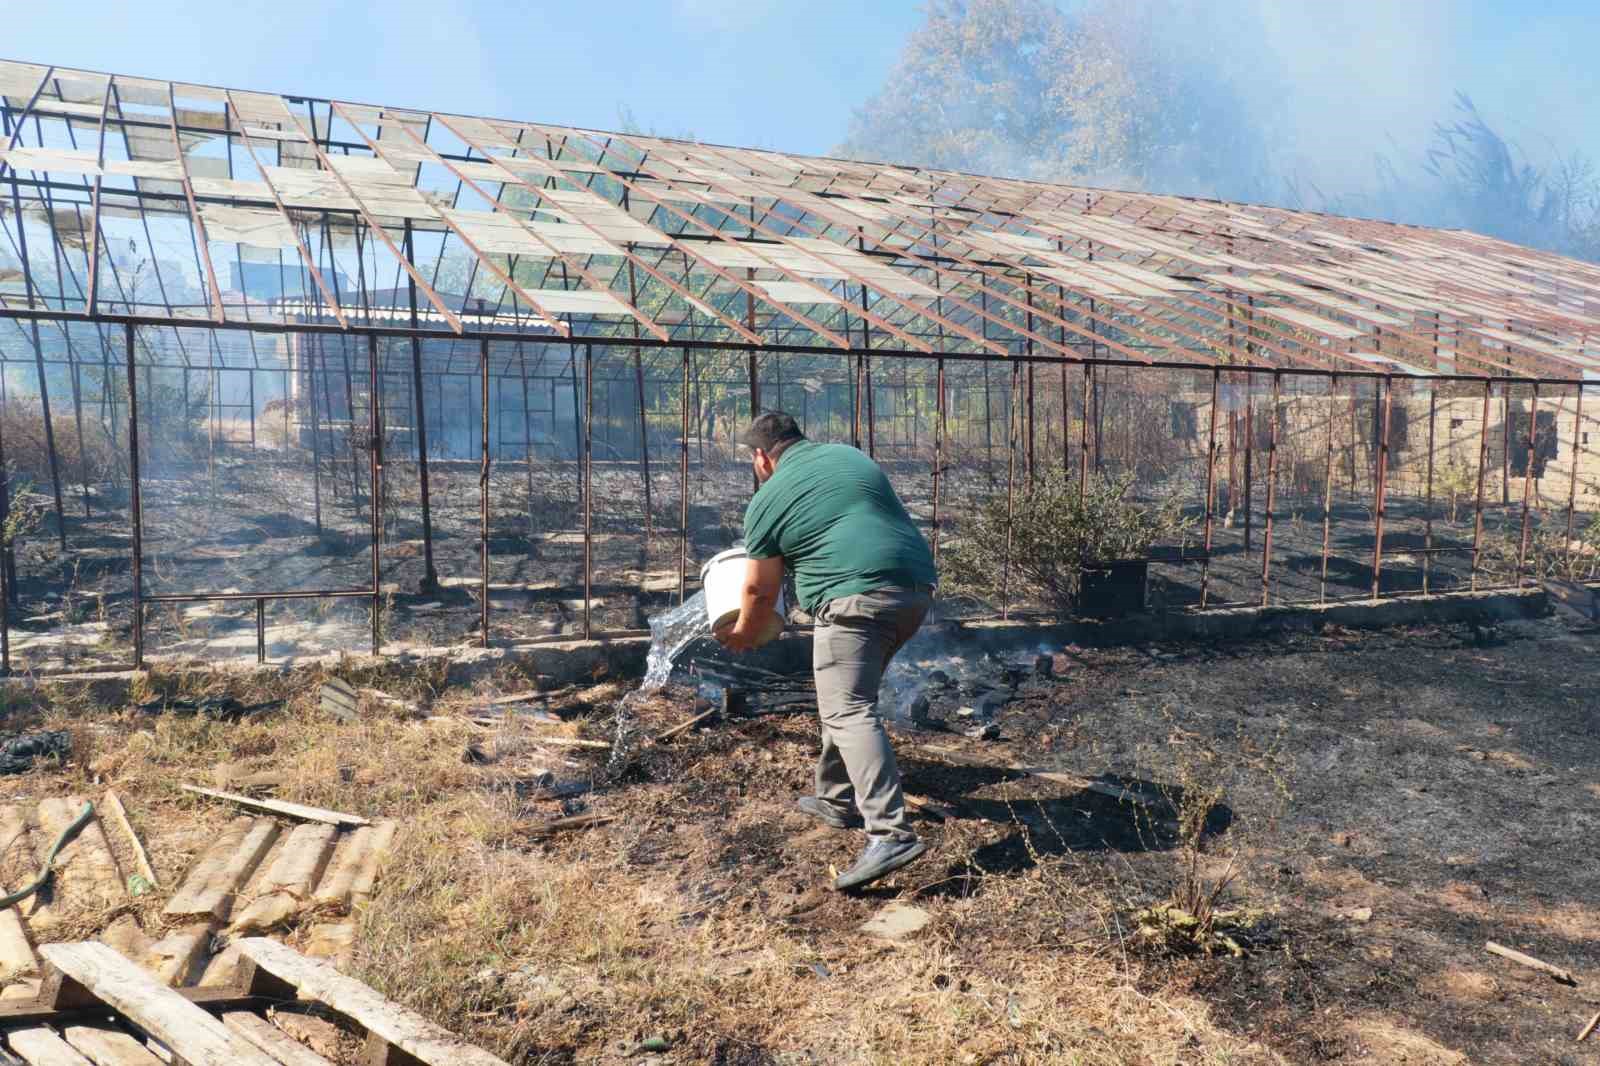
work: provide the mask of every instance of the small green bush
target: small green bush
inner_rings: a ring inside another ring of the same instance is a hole
[[[1135,477],[1091,476],[1080,492],[1078,481],[1057,471],[1048,478],[1015,495],[1010,512],[1004,491],[986,495],[963,523],[960,538],[946,547],[941,557],[942,581],[954,592],[994,601],[1003,594],[1008,543],[1013,581],[1031,587],[1040,599],[1056,610],[1066,612],[1076,605],[1084,569],[1117,561],[1145,558],[1152,546],[1161,541],[1184,541],[1195,521],[1183,515],[1180,500],[1174,495],[1146,504],[1129,499]]]

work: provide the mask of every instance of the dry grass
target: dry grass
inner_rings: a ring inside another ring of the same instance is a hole
[[[218,673],[155,674],[135,697],[231,694],[247,701],[282,696],[283,710],[235,725],[96,706],[85,690],[28,698],[18,717],[73,729],[78,753],[70,766],[14,779],[30,797],[116,786],[145,837],[164,890],[171,890],[229,812],[178,791],[179,783],[207,780],[216,764],[241,763],[282,774],[281,798],[400,820],[402,828],[375,901],[357,916],[356,973],[380,989],[517,1063],[626,1061],[645,1038],[666,1037],[674,1061],[727,1063],[929,1063],[1234,1064],[1279,1062],[1272,1053],[1214,1027],[1199,1000],[1147,990],[1143,962],[1123,946],[1121,887],[1080,868],[1071,854],[1038,854],[1028,870],[983,872],[974,855],[1021,826],[969,818],[924,828],[935,850],[874,899],[823,892],[828,865],[846,863],[858,841],[814,826],[790,810],[790,797],[809,780],[814,725],[804,718],[727,725],[646,751],[589,809],[621,816],[601,829],[537,840],[529,827],[560,813],[554,801],[520,799],[514,785],[538,762],[569,778],[594,771],[605,753],[537,746],[542,725],[497,735],[462,724],[418,722],[377,704],[352,725],[332,722],[315,705],[320,675],[242,679]],[[474,694],[418,667],[407,674],[340,671],[356,684],[377,684],[440,715],[477,706]],[[933,920],[915,939],[893,946],[858,933],[856,926],[895,894],[926,908]],[[154,936],[165,891],[109,911],[76,914],[64,933],[92,936],[123,911],[136,914]],[[617,685],[556,700],[591,709],[565,732],[606,738]],[[653,734],[689,713],[682,703],[660,698],[639,710],[642,729]],[[481,767],[461,759],[468,740],[505,753]],[[490,683],[514,690],[527,682],[507,673]]]

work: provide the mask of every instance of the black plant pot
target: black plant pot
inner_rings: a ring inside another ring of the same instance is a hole
[[[1094,617],[1116,617],[1140,612],[1145,609],[1148,562],[1144,560],[1120,560],[1111,562],[1086,565],[1081,574],[1079,590],[1074,607],[1078,614]]]

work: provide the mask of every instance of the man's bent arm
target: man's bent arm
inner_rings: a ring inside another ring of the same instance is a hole
[[[739,617],[729,636],[729,645],[749,647],[763,620],[776,609],[781,589],[785,561],[780,555],[767,558],[748,560]]]

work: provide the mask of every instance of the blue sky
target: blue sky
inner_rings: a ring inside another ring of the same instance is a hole
[[[1,50],[5,57],[163,78],[607,128],[627,106],[646,129],[721,142],[824,153],[844,138],[852,108],[872,95],[921,13],[915,0],[568,0],[357,3],[352,0],[140,0],[74,0],[69,15],[45,0],[12,0]],[[1453,89],[1462,88],[1532,154],[1546,153],[1552,143],[1576,145],[1600,159],[1600,66],[1593,49],[1600,36],[1598,0],[1170,0],[1174,3],[1240,3],[1260,10],[1268,28],[1264,46],[1289,61],[1289,93],[1260,103],[1286,114],[1297,168],[1333,189],[1362,183],[1389,138],[1414,146],[1450,108]],[[1240,48],[1240,41],[1195,41],[1196,51]]]
[[[823,152],[842,140],[851,109],[876,89],[906,34],[921,20],[917,4],[871,0],[655,0],[535,0],[531,3],[475,0],[354,2],[350,0],[139,0],[79,0],[66,18],[60,6],[36,0],[12,0],[0,56],[160,78],[613,129],[622,106],[630,107],[641,126],[669,135],[690,132],[709,141]]]

